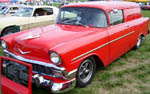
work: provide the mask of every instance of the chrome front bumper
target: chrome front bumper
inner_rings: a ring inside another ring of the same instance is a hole
[[[77,70],[74,70],[70,72],[66,72],[65,68],[63,67],[59,67],[53,64],[52,64],[45,62],[38,61],[25,58],[20,56],[16,56],[16,55],[6,50],[4,50],[4,52],[7,57],[11,57],[18,60],[25,62],[32,63],[32,64],[36,64],[48,67],[54,70],[54,71],[58,71],[56,72],[65,75],[61,78],[67,81],[64,82],[62,83],[56,83],[49,79],[45,79],[42,75],[37,73],[31,77],[35,80],[33,82],[37,84],[37,86],[43,86],[48,87],[50,88],[52,93],[63,93],[75,87],[76,83],[76,77],[75,79],[76,73]],[[48,76],[57,78],[57,76],[55,75],[45,75]]]
[[[56,83],[50,80],[44,79],[44,77],[43,76],[39,76],[38,74],[33,76],[32,77],[37,85],[37,86],[41,86],[48,87],[51,89],[51,93],[63,93],[68,91],[74,88],[76,84],[76,79],[75,78],[71,80],[61,83]]]
[[[74,88],[76,84],[76,79],[75,79],[68,81],[64,83],[53,83],[51,87],[51,92],[54,93],[63,93],[68,91]]]

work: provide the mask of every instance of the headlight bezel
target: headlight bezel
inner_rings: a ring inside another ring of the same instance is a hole
[[[60,56],[57,52],[51,51],[50,52],[50,61],[53,63],[57,65],[60,65],[62,61]]]
[[[4,40],[0,40],[1,46],[3,49],[8,49],[8,45],[7,44]]]

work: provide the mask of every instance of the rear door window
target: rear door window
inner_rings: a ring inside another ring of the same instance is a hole
[[[34,16],[41,16],[52,15],[53,13],[53,9],[51,8],[37,8],[34,13]]]
[[[116,25],[124,22],[124,19],[123,12],[124,11],[120,10],[113,11],[115,10],[111,11],[110,10],[109,17],[110,21],[110,25]]]

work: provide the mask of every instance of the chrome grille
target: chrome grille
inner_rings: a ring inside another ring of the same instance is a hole
[[[53,75],[53,72],[51,68],[40,65],[34,64],[32,64],[33,72],[40,74]],[[31,64],[31,63],[30,62],[30,64]]]

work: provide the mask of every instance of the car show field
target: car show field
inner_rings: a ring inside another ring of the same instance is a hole
[[[110,0],[105,1],[95,0],[87,0],[84,2],[74,0],[68,1],[53,0],[54,2],[24,2],[23,6],[18,8],[15,12],[10,7],[14,14],[8,13],[9,15],[4,11],[8,9],[1,5],[2,15],[0,18],[1,22],[0,27],[0,94],[150,94],[150,28],[150,12],[147,8],[150,2],[143,3],[139,2],[118,1]],[[146,9],[142,8],[146,5]],[[59,6],[53,4],[59,4]]]
[[[64,94],[128,94],[149,94],[150,92],[150,68],[149,70],[150,64],[150,58],[149,60],[150,54],[150,35],[148,35],[144,40],[142,45],[141,48],[140,48],[136,50],[131,50],[112,63],[112,64],[105,68],[97,68],[94,78],[91,83],[87,86],[83,88],[76,88]],[[50,92],[49,90],[42,88],[36,89],[38,88],[33,87],[33,93],[31,94],[49,94]],[[149,11],[147,10],[143,10],[142,13],[144,17],[149,17],[150,19]],[[1,48],[0,51],[0,55],[3,55],[3,52]],[[150,27],[149,28],[150,30]]]

